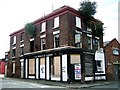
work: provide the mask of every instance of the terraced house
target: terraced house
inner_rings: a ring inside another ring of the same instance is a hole
[[[35,28],[35,33],[34,37],[30,37],[27,33],[25,29],[25,28],[19,30],[10,34],[10,58],[9,62],[11,62],[10,66],[11,73],[9,73],[11,77],[25,78],[40,79],[58,81],[65,82],[73,80],[74,81],[80,81],[95,80],[96,77],[102,76],[102,79],[105,79],[105,72],[104,68],[102,69],[102,73],[104,74],[100,75],[100,71],[96,76],[97,70],[97,66],[95,58],[95,50],[98,50],[103,47],[103,37],[98,37],[94,35],[92,29],[87,27],[84,22],[84,16],[81,16],[79,12],[76,10],[68,6],[64,6],[60,8],[45,16],[38,19],[38,20],[31,22],[34,24]],[[92,21],[94,23],[102,23],[102,22],[98,20],[93,18]]]

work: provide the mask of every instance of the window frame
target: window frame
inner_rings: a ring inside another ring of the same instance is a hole
[[[44,47],[42,46],[46,44],[46,42],[45,37],[41,38],[40,37],[41,46],[41,50],[45,50],[45,45]],[[42,43],[42,40],[44,40],[44,43]]]
[[[60,36],[59,33],[58,34],[54,34],[54,48],[58,48],[60,46]],[[58,35],[58,38],[59,40],[56,41],[56,36]],[[56,44],[56,43],[58,43]],[[58,44],[58,45],[57,45]]]
[[[77,16],[76,16],[75,20],[76,18],[76,27],[81,28],[81,18]]]
[[[87,35],[87,41],[88,49],[94,49],[93,48],[92,40],[93,41],[92,39],[92,35]],[[89,47],[89,43],[88,38],[90,38],[91,39],[90,42],[91,46],[90,44],[90,48]]]
[[[16,48],[14,49],[12,49],[12,57],[15,57],[16,55]]]
[[[20,42],[24,41],[24,37],[23,39],[24,36],[24,33],[22,32],[20,35]]]
[[[74,38],[75,40],[75,46],[78,47],[83,48],[82,47],[82,32],[76,31]],[[78,36],[81,38],[77,39],[78,40],[80,41],[76,41],[76,36],[76,35],[80,35]],[[78,46],[78,45],[79,45],[80,46]]]
[[[112,53],[114,55],[119,56],[120,54],[119,50],[120,52],[119,48],[113,48]],[[117,53],[116,54],[116,52],[117,52]]]
[[[97,51],[100,47],[100,39],[97,37],[96,37],[92,39],[92,43],[93,41],[92,45],[93,49],[96,49]],[[97,39],[97,43],[96,41]],[[96,48],[97,46],[97,49]]]
[[[42,22],[41,27],[41,32],[45,32],[46,30],[46,22]]]
[[[58,28],[60,23],[60,17],[58,16],[54,18],[54,28]]]

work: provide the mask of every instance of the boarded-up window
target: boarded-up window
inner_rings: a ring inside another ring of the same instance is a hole
[[[74,54],[70,56],[71,58],[71,64],[80,64],[81,62],[80,55],[78,54],[79,55],[74,55]]]
[[[54,76],[56,77],[60,77],[60,57],[58,56],[56,57],[54,57]]]
[[[40,65],[45,65],[45,58],[40,58]]]
[[[40,58],[40,78],[45,79],[45,58]]]
[[[13,62],[13,72],[11,73],[15,73],[15,62]]]
[[[35,74],[35,59],[29,59],[29,74]]]
[[[87,54],[85,54],[85,75],[93,75],[93,55]]]

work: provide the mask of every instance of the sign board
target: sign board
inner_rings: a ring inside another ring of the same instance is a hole
[[[45,79],[45,65],[40,65],[40,77],[41,79]]]
[[[80,80],[81,78],[81,64],[75,64],[74,68],[75,70],[74,69],[75,73],[75,80]]]

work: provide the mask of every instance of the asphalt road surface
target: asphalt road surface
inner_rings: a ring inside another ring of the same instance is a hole
[[[2,88],[18,88],[22,88],[22,90],[25,88],[50,88],[48,89],[53,88],[63,88],[65,87],[56,86],[52,86],[40,84],[30,82],[20,81],[12,79],[6,78],[2,79],[2,80],[1,84],[2,82]],[[17,90],[18,90],[19,89],[17,89]]]
[[[4,79],[0,79],[0,90],[2,87],[2,90],[75,90],[77,89],[66,88],[68,87],[56,86],[51,85],[53,86],[41,84],[39,83],[22,81],[16,79],[8,78],[2,78]],[[80,88],[76,90],[120,90],[120,82],[113,82],[111,83],[106,85],[102,85],[96,86],[85,88]]]

